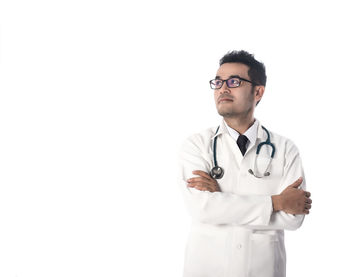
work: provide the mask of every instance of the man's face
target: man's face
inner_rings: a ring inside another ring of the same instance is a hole
[[[226,82],[224,82],[221,88],[214,90],[214,95],[216,107],[219,114],[224,117],[238,117],[236,116],[245,117],[255,110],[254,109],[256,102],[254,94],[253,86],[250,82],[242,81],[239,87],[232,88],[228,87]],[[238,76],[247,80],[251,80],[248,74],[249,67],[247,65],[239,63],[223,63],[218,70],[216,75],[216,79],[224,80],[228,79],[232,76]]]

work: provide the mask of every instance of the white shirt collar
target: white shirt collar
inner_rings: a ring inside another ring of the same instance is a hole
[[[253,125],[249,127],[243,135],[244,135],[248,138],[247,147],[247,151],[250,145],[255,145],[256,140],[257,136],[258,124],[258,119],[257,121],[254,117],[254,121]],[[240,134],[234,129],[228,126],[224,119],[223,120],[229,133],[234,139],[236,142]]]

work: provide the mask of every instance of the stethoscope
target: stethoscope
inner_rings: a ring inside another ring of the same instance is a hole
[[[269,169],[273,158],[275,153],[275,147],[273,143],[271,143],[270,138],[270,134],[267,129],[263,126],[262,127],[265,131],[267,135],[267,137],[266,141],[259,143],[257,147],[255,159],[254,164],[254,171],[251,169],[248,170],[248,172],[257,178],[261,178],[265,176],[265,177],[270,175]],[[260,175],[256,172],[258,172],[257,167],[257,158],[263,145],[269,146],[272,147],[272,151],[268,165],[265,170],[263,175]],[[210,174],[212,178],[216,179],[220,179],[224,176],[224,172],[223,168],[218,166],[216,156],[216,149],[217,135],[214,139],[213,145],[213,149],[214,167],[211,169]],[[216,135],[220,127],[221,126],[219,126],[216,131],[215,135]]]

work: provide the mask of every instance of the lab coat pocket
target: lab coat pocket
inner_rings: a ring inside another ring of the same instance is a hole
[[[278,266],[276,262],[277,238],[275,234],[271,234],[253,233],[250,239],[249,259],[248,266],[248,277],[278,277],[278,270],[276,270],[276,266]]]
[[[227,238],[226,234],[210,233],[205,230],[196,231],[190,234],[186,249],[185,268],[185,272],[184,276],[201,277],[224,276],[226,271],[227,263]]]

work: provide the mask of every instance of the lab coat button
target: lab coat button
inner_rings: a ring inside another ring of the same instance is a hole
[[[237,244],[237,248],[239,249],[243,246],[241,244]]]

